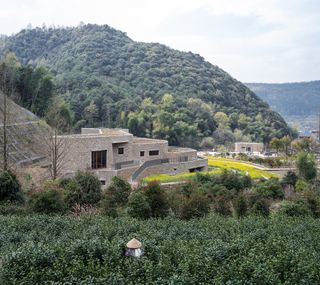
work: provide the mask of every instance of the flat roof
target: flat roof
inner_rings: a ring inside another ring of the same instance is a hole
[[[235,142],[235,144],[247,144],[256,145],[260,145],[264,143],[252,142]]]
[[[138,144],[146,144],[163,143],[168,143],[168,141],[166,140],[155,139],[147,138],[133,137],[133,143]]]
[[[104,137],[124,137],[133,136],[132,134],[124,130],[120,129],[112,129],[103,128],[99,129],[92,129],[97,131],[96,132],[92,132],[77,134],[61,135],[58,137],[71,138],[81,138]]]

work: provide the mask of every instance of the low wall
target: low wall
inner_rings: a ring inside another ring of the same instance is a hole
[[[138,177],[137,180],[140,180],[145,177],[150,175],[159,174],[177,174],[182,173],[189,172],[190,169],[202,167],[204,171],[208,169],[208,163],[207,159],[199,159],[197,160],[190,161],[186,162],[172,163],[167,163],[149,167],[144,170]]]

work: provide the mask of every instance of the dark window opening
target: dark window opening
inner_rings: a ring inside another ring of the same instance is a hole
[[[107,155],[107,151],[105,150],[103,151],[93,151],[92,154],[92,169],[106,168]]]
[[[119,147],[118,150],[118,154],[124,154],[124,148],[123,147]]]
[[[144,151],[140,151],[140,157],[143,157],[145,153]]]
[[[106,185],[106,181],[104,180],[100,180],[101,185]]]
[[[159,155],[159,150],[153,150],[149,151],[149,156],[154,156]]]

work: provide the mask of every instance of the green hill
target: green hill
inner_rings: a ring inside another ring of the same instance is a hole
[[[269,103],[272,109],[278,112],[290,123],[299,123],[301,131],[308,131],[317,128],[318,120],[318,115],[320,111],[320,81],[313,81],[311,82],[305,82],[289,83],[277,84],[255,83],[246,83],[247,86],[260,97],[264,100]]]
[[[287,135],[291,132],[283,118],[244,85],[219,68],[206,61],[199,55],[188,52],[181,52],[157,43],[142,43],[131,40],[127,35],[108,26],[87,25],[71,28],[54,28],[44,29],[40,28],[24,30],[12,36],[0,39],[0,57],[10,51],[14,52],[23,64],[42,65],[46,66],[54,76],[56,91],[66,99],[74,113],[74,124],[76,129],[83,126],[129,127],[132,132],[137,135],[170,139],[170,143],[177,145],[198,146],[203,138],[212,138],[215,145],[242,139],[261,141],[268,141],[271,137]],[[228,116],[216,115],[218,111]]]

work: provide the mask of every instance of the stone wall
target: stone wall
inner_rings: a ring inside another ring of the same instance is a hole
[[[138,180],[140,180],[145,177],[150,175],[159,174],[177,174],[182,173],[189,172],[190,169],[201,168],[203,168],[200,170],[206,171],[208,168],[208,163],[207,159],[198,159],[198,160],[176,163],[167,163],[149,167],[147,168],[139,175]]]

